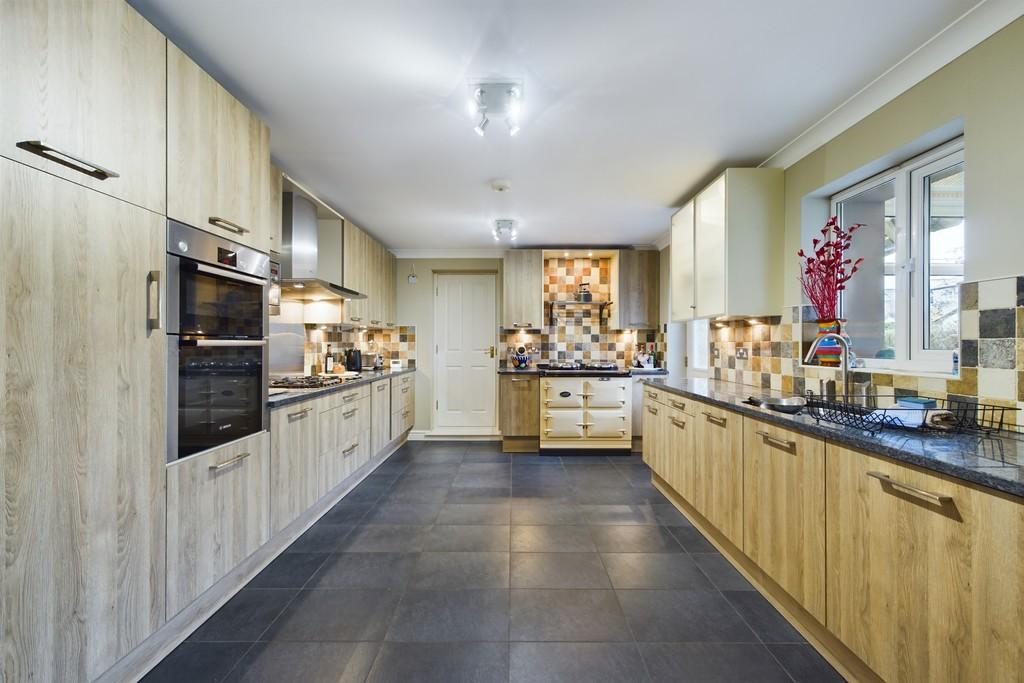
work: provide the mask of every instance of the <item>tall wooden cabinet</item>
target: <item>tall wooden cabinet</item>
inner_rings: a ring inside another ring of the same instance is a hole
[[[620,250],[617,255],[613,269],[613,277],[617,278],[612,284],[612,305],[608,325],[612,329],[655,329],[659,327],[659,290],[660,252],[653,250]]]
[[[0,465],[4,488],[0,631],[4,637],[3,680],[92,680],[154,632],[164,620],[165,591],[164,492],[166,337],[157,327],[165,256],[164,221],[159,215],[6,159],[0,159],[0,273],[0,415]]]
[[[544,326],[543,283],[544,260],[542,251],[535,249],[515,249],[506,251],[503,266],[503,329],[538,329]]]
[[[0,154],[158,213],[165,213],[166,182],[166,38],[125,2],[106,0],[0,0]]]

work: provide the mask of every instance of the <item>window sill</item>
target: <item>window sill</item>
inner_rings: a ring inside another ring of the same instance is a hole
[[[960,373],[938,371],[932,366],[926,366],[919,369],[911,368],[895,368],[878,366],[850,367],[850,372],[891,375],[898,376],[909,376],[940,379],[959,379]],[[841,369],[837,367],[825,367],[818,365],[801,363],[800,367],[807,369],[812,368],[822,370],[831,370],[838,373]]]

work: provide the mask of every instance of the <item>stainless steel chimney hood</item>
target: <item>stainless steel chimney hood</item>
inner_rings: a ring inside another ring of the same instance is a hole
[[[283,210],[281,266],[281,299],[287,301],[310,301],[352,299],[366,299],[366,295],[341,285],[343,273],[343,223],[341,219],[318,220],[316,206],[309,199],[293,192],[285,192],[283,196]]]

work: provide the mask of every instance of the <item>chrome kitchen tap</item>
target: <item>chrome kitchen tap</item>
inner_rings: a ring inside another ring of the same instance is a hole
[[[829,333],[816,337],[813,341],[809,350],[804,359],[804,364],[809,364],[814,357],[816,351],[824,339],[834,339],[839,345],[841,349],[841,358],[840,362],[843,397],[844,401],[848,401],[850,396],[849,389],[849,368],[850,344],[848,340],[840,335],[835,333]]]

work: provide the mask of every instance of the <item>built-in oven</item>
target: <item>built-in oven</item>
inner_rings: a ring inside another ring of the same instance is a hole
[[[270,268],[269,255],[174,221],[168,221],[167,276],[168,384],[168,461],[174,461],[267,429],[268,355],[268,305]]]

